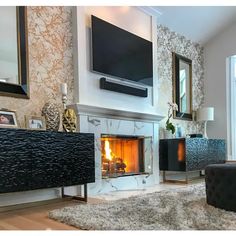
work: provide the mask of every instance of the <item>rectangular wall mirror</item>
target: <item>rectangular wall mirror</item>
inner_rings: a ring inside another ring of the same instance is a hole
[[[172,53],[173,63],[173,100],[178,106],[178,111],[174,111],[174,118],[181,119],[192,120],[192,61],[189,59],[175,53]]]
[[[0,22],[0,77],[0,95],[7,96],[23,98],[29,98],[28,66],[28,55],[27,36],[28,38],[27,29],[27,16],[26,7],[2,6],[0,8],[1,21]]]

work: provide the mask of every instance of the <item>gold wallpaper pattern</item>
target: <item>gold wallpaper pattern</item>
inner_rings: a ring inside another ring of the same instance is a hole
[[[5,108],[17,111],[18,120],[21,127],[25,127],[24,116],[27,115],[33,115],[40,116],[42,108],[47,101],[57,103],[59,107],[62,110],[61,94],[60,89],[60,84],[66,82],[68,85],[68,104],[73,103],[73,70],[72,47],[72,7],[27,7],[28,25],[28,37],[29,59],[29,69],[30,91],[30,99],[23,99],[0,96],[0,108]]]

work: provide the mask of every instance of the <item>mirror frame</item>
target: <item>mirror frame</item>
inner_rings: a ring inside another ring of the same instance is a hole
[[[173,118],[178,119],[188,120],[192,120],[192,60],[189,59],[176,53],[172,52],[172,67],[173,74],[172,72],[173,96],[173,102],[177,104],[179,109],[180,105],[179,86],[179,68],[180,60],[183,61],[189,65],[189,74],[190,84],[189,82],[190,90],[190,113],[184,113],[179,111],[173,111]]]
[[[5,96],[21,98],[29,99],[29,95],[28,66],[29,65],[28,60],[28,40],[27,19],[27,7],[21,6],[17,6],[16,8],[16,12],[17,34],[17,41],[18,73],[18,80],[19,84],[12,84],[8,83],[0,82],[0,94],[1,96]]]

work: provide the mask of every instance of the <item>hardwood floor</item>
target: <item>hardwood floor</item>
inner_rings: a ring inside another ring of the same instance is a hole
[[[67,206],[78,204],[85,204],[74,200],[67,199],[65,200],[61,200],[51,201],[48,203],[42,203],[44,202],[39,203],[35,206],[30,206],[27,203],[23,209],[14,209],[14,207],[11,209],[5,209],[7,210],[1,209],[0,216],[0,230],[78,230],[78,228],[64,224],[48,218],[48,212],[51,210]],[[95,201],[90,199],[89,202]]]

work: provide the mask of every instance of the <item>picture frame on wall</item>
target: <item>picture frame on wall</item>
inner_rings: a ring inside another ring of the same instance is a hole
[[[36,116],[25,116],[25,120],[26,126],[27,129],[36,130],[46,130],[46,125],[44,117]]]
[[[2,109],[4,108],[0,109],[0,128],[18,128],[18,125],[16,113],[17,112],[6,109]]]

